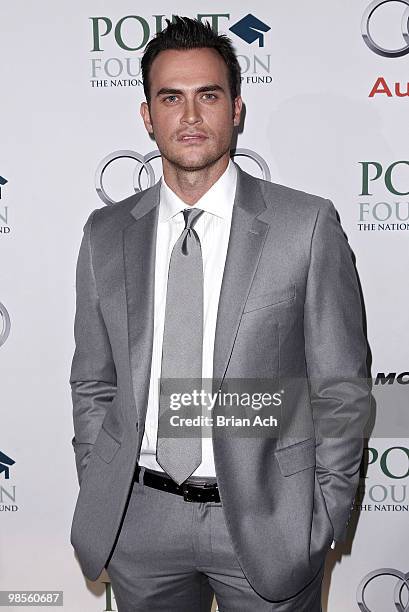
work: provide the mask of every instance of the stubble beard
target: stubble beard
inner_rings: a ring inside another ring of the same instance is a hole
[[[216,164],[227,151],[223,151],[213,155],[209,154],[193,163],[188,163],[190,162],[184,160],[182,156],[181,157],[168,155],[166,152],[162,152],[162,156],[178,171],[189,172],[191,173],[201,171],[205,169],[209,168]]]
[[[221,149],[217,151],[209,151],[204,153],[202,157],[197,158],[194,162],[190,162],[181,154],[176,151],[173,151],[165,145],[166,146],[158,147],[162,157],[176,170],[180,172],[198,172],[211,167],[217,163],[229,150],[230,153],[230,140],[228,146],[227,144]]]

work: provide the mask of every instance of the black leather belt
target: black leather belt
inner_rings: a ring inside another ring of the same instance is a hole
[[[169,477],[161,475],[145,469],[143,476],[143,484],[147,486],[179,495],[184,497],[184,501],[193,502],[220,502],[218,487],[216,482],[199,484],[195,484],[186,482],[179,485]],[[139,466],[135,469],[134,481],[138,481],[140,470]]]

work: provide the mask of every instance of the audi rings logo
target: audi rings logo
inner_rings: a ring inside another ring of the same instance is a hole
[[[98,165],[95,176],[95,184],[96,190],[101,200],[107,205],[113,205],[117,202],[111,198],[107,193],[103,185],[103,179],[104,173],[110,164],[118,160],[126,158],[135,160],[137,164],[133,174],[133,188],[136,193],[142,191],[142,186],[141,179],[144,172],[147,180],[147,188],[155,185],[156,179],[153,167],[150,162],[161,156],[159,149],[144,155],[132,150],[119,150],[107,155]],[[271,179],[270,171],[266,162],[259,154],[248,149],[237,149],[232,153],[232,157],[240,156],[249,158],[255,162],[261,170],[263,179],[270,181]]]
[[[0,302],[0,347],[4,344],[8,337],[10,330],[11,325],[10,318],[9,314],[5,306]]]
[[[365,591],[369,583],[375,579],[384,576],[391,576],[397,578],[393,594],[393,601],[395,608],[398,612],[409,612],[409,602],[405,605],[402,601],[402,594],[405,590],[405,599],[408,600],[409,588],[409,572],[406,574],[398,570],[391,568],[380,568],[382,569],[375,570],[367,574],[360,583],[357,590],[357,600],[358,606],[362,612],[372,612],[365,601]]]
[[[362,17],[361,26],[361,30],[363,38],[368,47],[374,52],[384,57],[394,58],[403,56],[409,53],[409,0],[375,0],[369,4]],[[406,6],[401,21],[401,30],[405,45],[396,49],[386,49],[374,40],[370,32],[370,22],[376,10],[382,5],[392,3],[398,2]]]

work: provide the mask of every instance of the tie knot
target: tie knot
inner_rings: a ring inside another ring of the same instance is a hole
[[[191,208],[189,209],[185,209],[182,211],[184,216],[185,226],[184,230],[185,229],[190,229],[195,223],[200,215],[204,212],[202,209],[195,208]]]

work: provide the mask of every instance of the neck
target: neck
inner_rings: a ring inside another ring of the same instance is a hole
[[[230,156],[229,151],[210,166],[195,171],[187,170],[175,166],[162,157],[164,179],[169,188],[181,198],[187,205],[193,205],[206,193],[225,171],[228,165]]]

